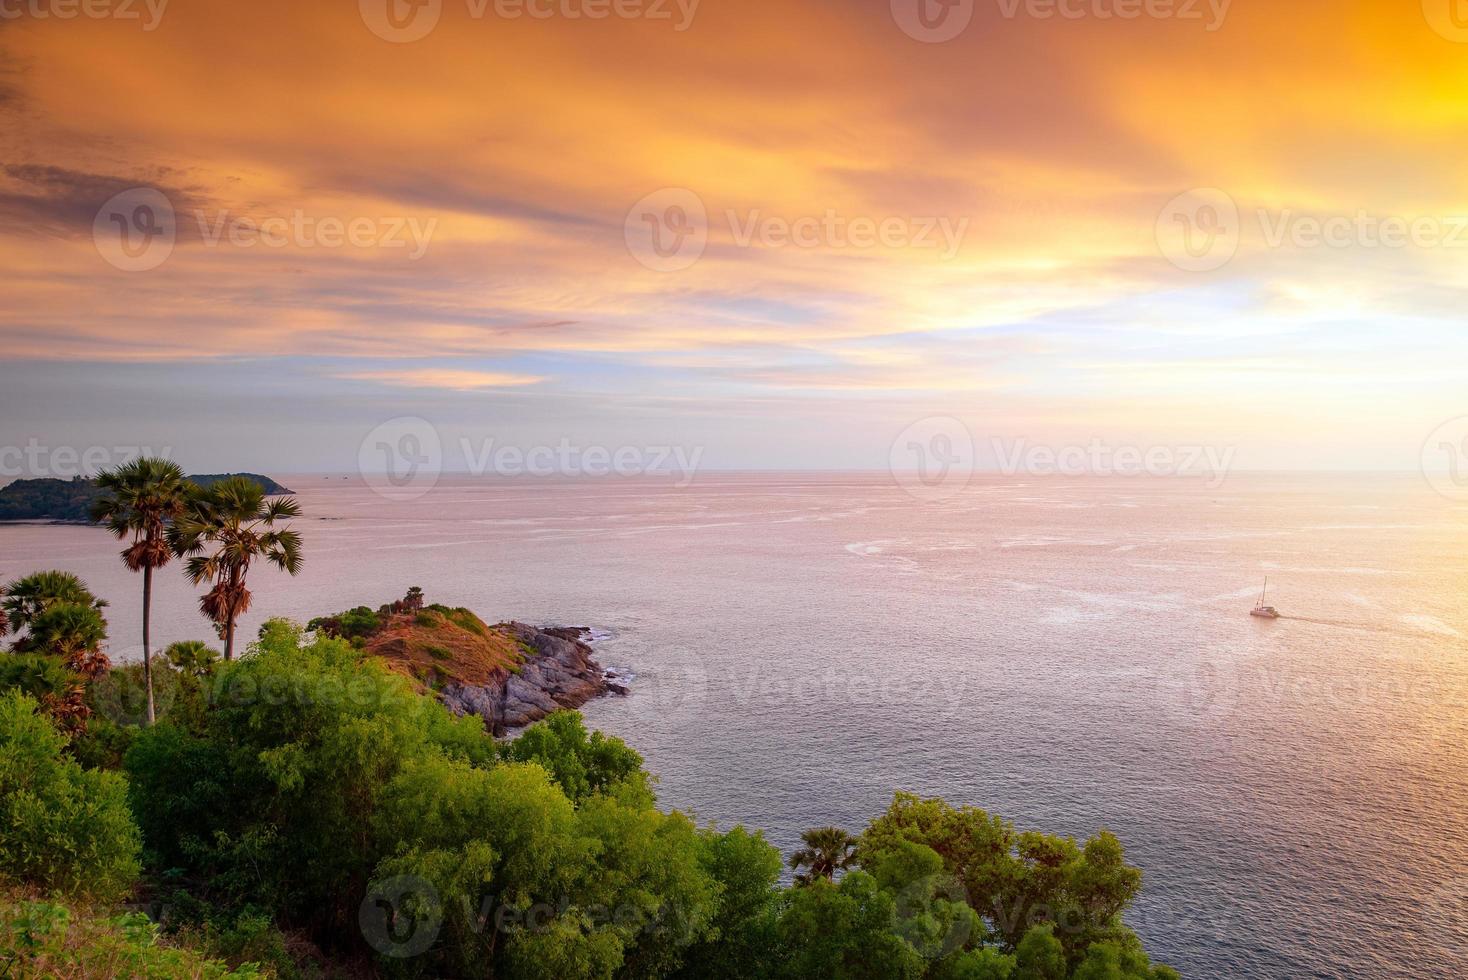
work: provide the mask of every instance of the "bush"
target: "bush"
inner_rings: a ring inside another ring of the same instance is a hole
[[[151,980],[214,980],[218,978],[258,978],[264,975],[250,963],[234,971],[191,950],[171,947],[160,942],[157,928],[143,915],[135,913],[103,918],[50,902],[8,899],[0,903],[0,950],[5,950],[5,977],[20,980],[35,978],[147,977]]]
[[[0,696],[0,874],[41,887],[111,898],[129,891],[139,872],[139,833],[126,803],[126,781],[116,773],[86,770],[64,753],[66,741],[51,721],[38,714],[35,699],[15,690]]]

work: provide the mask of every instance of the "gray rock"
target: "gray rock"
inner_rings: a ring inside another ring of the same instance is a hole
[[[627,695],[627,689],[621,685],[609,682],[602,668],[593,658],[593,651],[583,640],[590,630],[577,627],[549,627],[542,629],[516,622],[508,624],[510,634],[535,651],[535,655],[524,662],[519,672],[483,685],[448,685],[439,692],[440,698],[449,709],[459,715],[478,715],[495,736],[530,724],[558,710],[579,708],[593,698],[606,694]]]

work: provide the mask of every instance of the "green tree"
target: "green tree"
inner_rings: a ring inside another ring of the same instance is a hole
[[[108,671],[109,661],[101,647],[107,636],[106,624],[97,606],[58,602],[47,606],[29,622],[28,634],[14,646],[17,652],[51,659],[73,679],[62,691],[53,690],[44,695],[41,702],[46,711],[68,732],[78,733],[92,714],[86,698],[87,684]]]
[[[71,669],[84,676],[95,677],[107,668],[107,660],[101,649],[107,637],[107,625],[99,610],[92,606],[64,602],[50,605],[30,622],[26,638],[18,648],[25,652],[39,652],[58,657]]]
[[[221,652],[201,641],[187,640],[172,643],[164,650],[164,657],[174,669],[194,677],[203,677],[212,673],[222,657]]]
[[[1056,938],[1052,925],[1047,924],[1036,926],[1028,930],[1017,945],[1015,980],[1066,980],[1067,968],[1065,951],[1061,942]]]
[[[832,880],[836,874],[849,868],[855,861],[856,839],[843,829],[829,826],[806,830],[801,836],[805,846],[790,856],[790,867],[797,872],[796,881],[802,884],[808,884],[817,879]],[[809,869],[801,873],[802,868]]]
[[[49,719],[37,714],[37,701],[22,692],[12,691],[0,695],[0,874],[46,888],[113,899],[130,889],[139,871],[139,835],[127,805],[125,780],[116,773],[86,770],[64,753],[66,740]]]
[[[251,564],[261,559],[292,575],[298,574],[303,561],[300,534],[281,523],[300,514],[300,508],[293,498],[266,498],[262,485],[246,477],[229,477],[193,494],[188,507],[170,529],[170,543],[177,554],[187,555],[186,572],[193,584],[211,583],[211,589],[200,599],[200,611],[223,631],[225,661],[233,660],[236,620],[250,608],[251,594],[246,583]]]
[[[688,948],[676,976],[683,980],[699,980],[717,975],[728,980],[755,980],[766,975],[769,958],[776,945],[775,930],[778,919],[778,891],[776,887],[783,864],[779,850],[765,840],[762,834],[737,827],[723,834],[711,829],[702,830],[700,861],[704,869],[720,886],[718,901],[708,937]]]
[[[646,793],[650,803],[652,798],[642,767],[642,757],[619,739],[596,732],[588,733],[578,712],[559,711],[526,729],[519,737],[504,746],[504,757],[519,762],[536,762],[543,766],[573,803],[580,804],[593,794],[607,792],[618,786]]]
[[[19,630],[27,627],[50,606],[62,603],[88,606],[98,609],[104,608],[106,603],[98,599],[75,574],[53,570],[33,573],[10,583],[0,593],[4,594],[3,610],[7,617],[9,629]]]
[[[150,627],[153,571],[167,564],[175,554],[167,538],[167,529],[184,510],[191,485],[178,465],[166,459],[147,457],[133,460],[101,473],[96,481],[103,494],[91,507],[92,520],[103,525],[120,540],[132,539],[120,555],[127,569],[143,574],[142,636],[144,685],[146,694],[146,723],[151,726],[156,720],[152,670]]]
[[[809,886],[793,889],[777,927],[783,962],[780,975],[795,980],[914,980],[924,975],[927,965],[921,955],[897,933],[897,914],[894,896],[880,888],[874,877],[859,869],[846,875],[839,884],[818,876]]]
[[[1120,919],[1141,888],[1141,871],[1126,864],[1120,842],[1104,830],[1081,846],[1070,839],[1032,832],[1017,833],[1010,823],[974,807],[955,808],[943,801],[898,793],[887,812],[871,822],[858,844],[858,860],[865,866],[906,841],[924,844],[942,857],[945,869],[962,886],[971,907],[990,924],[1002,952],[1013,952],[1032,927],[1053,921],[1063,926],[1053,936],[1062,943],[1068,962],[1078,963],[1091,943],[1110,940],[1132,943],[1136,938]]]

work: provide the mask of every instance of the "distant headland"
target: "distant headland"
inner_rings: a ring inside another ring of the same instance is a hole
[[[70,480],[48,478],[16,480],[0,489],[0,521],[48,521],[70,523],[90,523],[89,510],[102,493],[93,479],[77,477]],[[268,495],[285,495],[293,492],[266,476],[251,473],[194,475],[188,478],[201,487],[208,487],[232,475],[244,476],[260,484]]]

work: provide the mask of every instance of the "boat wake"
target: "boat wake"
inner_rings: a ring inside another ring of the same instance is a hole
[[[1405,636],[1420,635],[1414,631],[1368,623],[1288,615],[1280,615],[1277,620],[1300,622],[1340,629],[1364,632]]]

